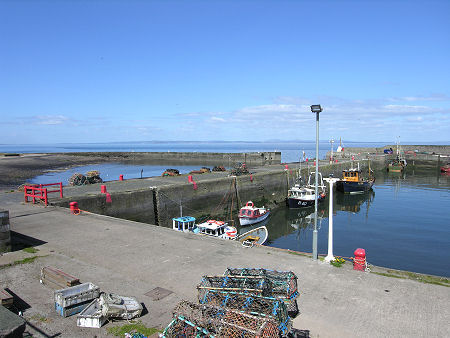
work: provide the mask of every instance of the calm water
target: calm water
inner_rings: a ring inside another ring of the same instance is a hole
[[[335,191],[333,227],[334,231],[334,255],[350,257],[356,248],[365,248],[368,263],[398,269],[445,276],[450,276],[450,176],[439,175],[407,174],[403,176],[390,176],[379,172],[372,192],[359,195],[346,195]],[[307,210],[290,210],[286,208],[281,208],[274,211],[267,225],[269,232],[269,246],[289,249],[306,252],[312,252],[312,235],[314,224],[314,208]],[[327,254],[328,242],[328,207],[329,203],[328,199],[320,206],[319,215],[323,217],[318,222],[319,231],[318,242],[319,254]]]
[[[302,155],[302,151],[305,151],[306,157],[311,158],[315,157],[315,141],[306,142],[303,141],[299,142],[132,142],[102,143],[71,144],[13,145],[0,145],[0,153],[43,153],[66,152],[106,152],[110,151],[133,152],[221,152],[242,153],[249,152],[282,151],[282,162],[298,162]],[[385,145],[390,142],[379,143],[381,142],[365,143],[346,142],[342,145],[350,147],[377,147]],[[323,158],[327,151],[331,151],[331,144],[327,141],[319,142],[319,158]],[[334,149],[337,148],[339,141],[335,141]]]

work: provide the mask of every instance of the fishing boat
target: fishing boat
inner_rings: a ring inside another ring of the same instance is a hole
[[[288,204],[289,208],[298,208],[309,207],[314,206],[315,202],[315,184],[311,184],[315,174],[311,173],[308,179],[308,183],[305,187],[300,184],[296,184],[288,190]],[[326,195],[326,188],[323,182],[322,174],[318,173],[319,182],[318,189],[318,202],[323,201]]]
[[[189,216],[186,216],[182,217],[172,218],[173,225],[173,229],[179,231],[188,232],[193,231],[196,227],[195,223],[196,219],[193,217]]]
[[[206,235],[223,239],[235,240],[237,236],[237,229],[233,226],[229,226],[226,222],[214,220],[208,220],[208,221],[198,224],[193,231],[194,233]]]
[[[255,207],[254,203],[252,201],[248,201],[245,206],[240,209],[239,216],[239,221],[241,226],[244,226],[253,224],[261,222],[265,220],[270,215],[270,211],[268,208],[264,208],[264,206],[260,208],[259,207]]]
[[[268,237],[268,231],[266,227],[267,226],[261,226],[246,232],[238,237],[238,241],[239,241],[245,246],[252,246],[256,244],[263,245],[267,239]]]
[[[440,168],[440,171],[444,173],[450,173],[450,162]]]
[[[336,189],[341,192],[353,194],[357,193],[361,193],[371,190],[376,178],[373,176],[369,166],[369,176],[367,179],[363,179],[361,170],[359,168],[359,163],[357,168],[352,168],[347,170],[343,170],[343,176],[341,180],[337,181],[336,185]]]
[[[407,164],[407,162],[405,158],[401,156],[401,151],[399,148],[399,142],[397,142],[396,157],[395,159],[388,163],[388,166],[387,171],[390,172],[402,172],[406,166]]]

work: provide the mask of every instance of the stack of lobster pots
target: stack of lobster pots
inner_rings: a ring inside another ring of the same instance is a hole
[[[198,303],[183,301],[176,306],[173,312],[173,319],[163,332],[163,337],[195,336],[200,337],[273,337],[288,336],[292,328],[292,320],[298,313],[297,299],[298,295],[297,282],[297,277],[293,272],[251,268],[229,268],[220,276],[204,276],[197,287],[198,293]]]

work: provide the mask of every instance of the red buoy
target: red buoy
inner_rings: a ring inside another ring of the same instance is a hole
[[[123,181],[123,176],[122,173],[119,177],[119,181]]]

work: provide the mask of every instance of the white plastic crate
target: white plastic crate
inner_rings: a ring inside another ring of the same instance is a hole
[[[54,295],[55,303],[64,308],[77,304],[91,300],[99,297],[100,293],[100,288],[92,283],[85,283],[67,288],[54,291]]]
[[[102,311],[102,307],[99,299],[96,299],[90,303],[83,311],[78,314],[77,319],[77,326],[82,327],[95,328],[99,328],[106,322],[107,318],[103,315]]]

